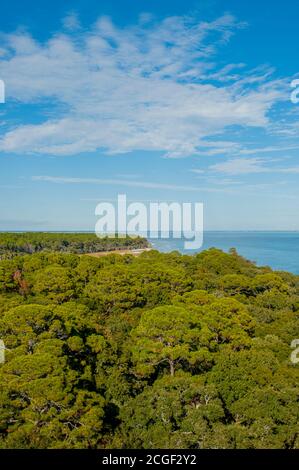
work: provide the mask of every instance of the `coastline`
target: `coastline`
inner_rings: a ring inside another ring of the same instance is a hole
[[[96,257],[96,258],[113,254],[125,255],[130,254],[134,256],[138,256],[144,252],[148,252],[154,249],[149,247],[148,248],[132,249],[124,249],[116,250],[118,249],[108,251],[104,251],[91,253],[85,253],[84,256],[89,256]]]

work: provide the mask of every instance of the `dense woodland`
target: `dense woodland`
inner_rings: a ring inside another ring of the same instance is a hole
[[[145,238],[138,237],[134,238],[128,236],[112,238],[108,237],[99,238],[94,233],[61,233],[26,232],[22,233],[0,233],[0,259],[10,259],[16,255],[37,253],[38,252],[60,252],[81,254],[124,249],[132,249],[145,248],[150,245]]]
[[[166,255],[152,250],[138,256],[113,254],[98,259],[87,256],[50,252],[25,254],[0,261],[0,339],[4,339],[6,360],[0,367],[0,448],[7,448],[239,448],[299,448],[299,366],[290,361],[290,342],[299,336],[299,276],[257,267],[241,257],[233,250],[228,254],[214,248],[192,256],[187,256],[174,252]]]

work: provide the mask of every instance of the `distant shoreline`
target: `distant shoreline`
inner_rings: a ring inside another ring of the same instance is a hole
[[[234,229],[230,230],[228,229],[218,229],[212,230],[206,229],[203,233],[299,233],[299,229],[279,229],[275,230],[267,229]],[[4,234],[6,233],[11,234],[38,233],[49,234],[47,233],[54,234],[93,234],[95,231],[81,230],[44,230],[40,229],[36,230],[24,230],[20,229],[16,230],[8,229],[9,230],[0,229],[0,233]],[[149,236],[146,233],[141,237],[146,238],[154,238]],[[127,236],[130,238],[130,235]]]
[[[113,254],[117,254],[122,255],[130,254],[134,256],[138,256],[144,252],[147,252],[152,250],[154,248],[142,248],[138,249],[119,249],[121,250],[116,249],[107,251],[103,251],[91,253],[85,253],[84,256],[89,256],[96,257],[96,258]]]

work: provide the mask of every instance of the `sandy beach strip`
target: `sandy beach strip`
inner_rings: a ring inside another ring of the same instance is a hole
[[[100,257],[105,256],[113,254],[124,255],[130,254],[134,256],[139,256],[141,253],[150,251],[153,249],[151,248],[142,248],[138,249],[122,249],[116,250],[118,249],[108,251],[104,251],[91,253],[86,253],[87,256]]]

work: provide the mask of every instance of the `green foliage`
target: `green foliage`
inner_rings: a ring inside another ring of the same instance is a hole
[[[218,422],[224,420],[225,412],[215,387],[204,383],[203,377],[180,373],[174,377],[166,376],[155,381],[152,387],[148,387],[140,394],[126,403],[121,412],[121,426],[114,439],[113,447],[130,448],[135,447],[148,449],[187,448],[199,448],[208,447],[216,430]]]
[[[107,238],[109,237],[98,238],[95,234],[61,233],[46,233],[33,232],[29,233],[0,233],[0,259],[10,259],[15,255],[54,251],[66,253],[75,253],[79,254],[106,251],[111,251],[126,248],[144,248],[150,246],[145,238],[138,237],[134,238],[128,237]]]
[[[0,365],[0,448],[285,448],[299,448],[298,366],[290,362],[290,342],[299,336],[299,277],[258,267],[241,257],[233,250],[228,254],[214,248],[191,257],[177,253],[163,254],[153,250],[137,257],[113,255],[97,258],[77,255],[97,248],[113,249],[129,242],[121,239],[117,242],[99,240],[90,235],[33,234],[7,234],[0,237],[0,256],[8,258],[0,261],[0,338],[6,343],[5,362]]]
[[[184,361],[193,364],[201,356],[198,351],[201,337],[200,330],[200,323],[194,314],[180,307],[170,306],[163,306],[144,313],[141,318],[138,327],[132,331],[133,346],[132,349],[132,361],[137,363],[136,371],[142,375],[147,375],[153,373],[157,367],[164,363],[169,367],[170,373],[173,376],[175,372],[176,365]]]

